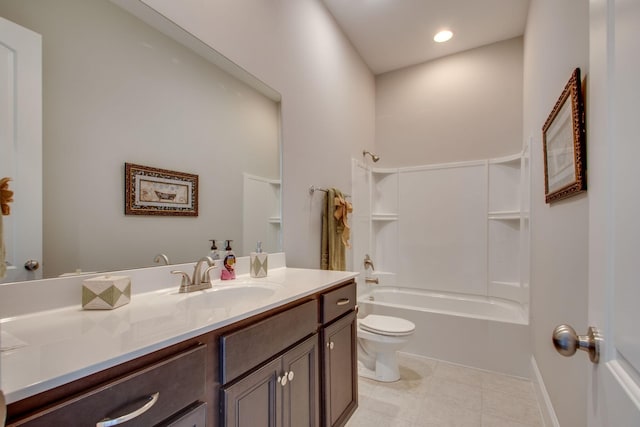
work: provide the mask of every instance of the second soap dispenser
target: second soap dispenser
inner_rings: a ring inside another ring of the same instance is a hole
[[[268,268],[268,254],[262,250],[262,242],[258,241],[257,243],[255,252],[250,252],[250,276],[256,278],[266,277]]]
[[[232,280],[236,278],[235,271],[235,264],[236,258],[234,253],[231,247],[232,240],[225,240],[225,246],[226,254],[224,258],[224,267],[221,271],[221,280]]]
[[[213,260],[218,260],[220,259],[220,255],[218,251],[218,249],[216,245],[216,241],[217,240],[213,239],[208,240],[211,242],[211,248],[210,252],[208,256]]]

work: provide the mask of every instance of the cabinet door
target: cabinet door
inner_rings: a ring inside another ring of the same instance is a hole
[[[287,377],[287,382],[283,388],[283,427],[296,427],[305,426],[314,427],[319,426],[319,366],[318,333],[286,353],[282,357],[282,367]]]
[[[222,389],[223,420],[222,424],[226,427],[278,427],[282,426],[281,410],[276,409],[281,406],[283,388],[278,380],[282,374],[280,357],[269,363],[232,385]]]
[[[353,312],[324,329],[323,338],[324,412],[324,425],[328,427],[344,425],[353,412],[357,407],[357,369],[356,326],[356,316]]]

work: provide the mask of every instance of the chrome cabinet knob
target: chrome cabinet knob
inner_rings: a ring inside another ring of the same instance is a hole
[[[557,326],[553,332],[552,338],[555,349],[562,355],[568,357],[573,356],[578,349],[589,353],[590,361],[596,364],[599,362],[600,352],[600,345],[602,341],[601,335],[598,329],[594,327],[589,327],[586,335],[578,335],[572,327],[565,324]]]
[[[288,375],[287,376],[287,377],[290,383],[294,378],[294,373],[293,371],[289,371]]]
[[[283,377],[278,377],[278,381],[283,387],[286,386],[286,385],[288,381],[288,373],[286,372],[281,376]]]

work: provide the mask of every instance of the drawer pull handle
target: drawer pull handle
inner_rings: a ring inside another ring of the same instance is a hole
[[[150,409],[157,402],[160,393],[157,392],[145,398],[146,402],[143,406],[127,414],[120,416],[116,418],[106,418],[96,424],[96,427],[107,427],[119,425],[124,423],[137,417],[141,415]]]
[[[350,301],[350,299],[348,298],[342,298],[336,302],[336,305],[340,306],[347,305]]]

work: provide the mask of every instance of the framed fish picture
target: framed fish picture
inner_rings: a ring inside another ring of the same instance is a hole
[[[198,216],[198,175],[144,166],[125,162],[125,215],[154,215],[177,216]]]

